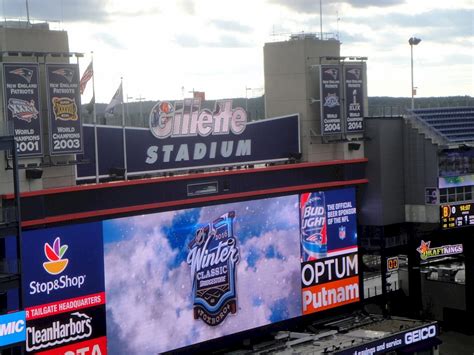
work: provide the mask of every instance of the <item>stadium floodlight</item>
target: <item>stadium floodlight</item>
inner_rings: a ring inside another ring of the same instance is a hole
[[[421,41],[421,39],[415,37],[411,37],[408,42],[409,42],[411,50],[411,108],[413,111],[414,107],[414,89],[415,91],[414,84],[413,65],[413,47],[414,45],[418,45]]]

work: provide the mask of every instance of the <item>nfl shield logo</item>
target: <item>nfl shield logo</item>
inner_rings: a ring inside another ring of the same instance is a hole
[[[346,227],[344,226],[340,226],[339,229],[339,238],[342,240],[346,238]]]

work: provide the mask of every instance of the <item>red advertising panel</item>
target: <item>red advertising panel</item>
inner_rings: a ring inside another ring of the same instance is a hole
[[[98,338],[69,345],[51,350],[37,353],[43,355],[107,355],[107,339],[105,336]]]

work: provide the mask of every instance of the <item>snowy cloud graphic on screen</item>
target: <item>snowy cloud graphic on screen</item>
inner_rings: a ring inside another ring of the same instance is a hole
[[[127,218],[104,222],[105,257],[108,330],[108,343],[111,352],[128,350],[133,353],[154,353],[170,350],[301,315],[299,272],[300,268],[297,196],[275,198],[237,203]],[[199,320],[193,319],[192,283],[189,266],[186,262],[188,242],[193,238],[196,227],[209,222],[229,211],[235,211],[234,231],[240,250],[240,260],[236,268],[237,311],[216,327],[211,327]]]

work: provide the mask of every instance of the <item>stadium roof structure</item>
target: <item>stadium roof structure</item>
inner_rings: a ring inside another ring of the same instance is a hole
[[[449,145],[456,144],[463,144],[474,143],[474,107],[449,107],[447,108],[434,108],[407,110],[409,119],[416,121],[422,126],[436,135],[445,143]]]

